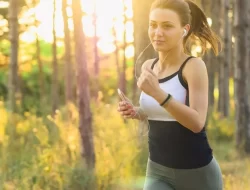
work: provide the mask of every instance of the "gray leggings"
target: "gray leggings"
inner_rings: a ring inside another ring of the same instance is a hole
[[[154,162],[149,159],[147,165],[146,177],[144,186],[144,190],[222,190],[223,188],[222,176],[220,168],[215,158],[213,158],[211,162],[206,166],[194,169],[175,169],[166,167]]]

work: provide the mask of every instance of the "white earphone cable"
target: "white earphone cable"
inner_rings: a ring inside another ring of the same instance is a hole
[[[150,127],[147,117],[142,117],[140,113],[141,112],[143,112],[143,110],[138,107],[138,110],[134,109],[135,113],[132,117],[133,118],[135,118],[137,115],[139,119],[139,122],[144,122],[148,123],[147,124],[148,130],[146,134],[144,135],[140,133],[142,132],[145,125],[142,123],[142,127],[138,127],[139,133],[140,136],[144,136],[148,135],[149,131],[150,131]],[[139,60],[142,56],[143,54],[148,48],[152,43],[151,41],[142,51],[137,58],[135,62],[134,69],[134,75],[137,82],[139,79],[139,77],[137,77],[137,65]],[[169,52],[174,48],[171,48],[167,53],[167,54],[163,60],[163,61],[158,60],[162,63],[164,63],[169,54]],[[187,34],[186,28],[185,30],[184,28],[184,33],[180,39],[177,44],[182,40],[182,38],[186,36]],[[135,108],[135,107],[131,101],[127,98],[126,97],[127,103],[128,103]],[[138,134],[138,130],[136,133]]]

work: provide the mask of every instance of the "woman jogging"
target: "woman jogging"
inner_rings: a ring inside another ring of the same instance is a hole
[[[142,91],[140,97],[140,107],[135,107],[129,103],[124,101],[119,102],[118,110],[124,118],[142,119],[144,118],[148,119],[149,125],[148,141],[149,145],[149,153],[144,190],[222,190],[222,176],[220,168],[213,154],[207,138],[205,127],[208,105],[208,79],[206,65],[200,58],[190,56],[190,41],[195,38],[200,40],[201,47],[205,51],[208,43],[210,44],[215,54],[218,54],[220,42],[209,26],[206,17],[203,12],[194,2],[187,0],[155,0],[152,5],[149,16],[149,23],[148,34],[154,49],[158,52],[159,58],[148,60],[142,65],[142,72],[137,82],[138,88]]]

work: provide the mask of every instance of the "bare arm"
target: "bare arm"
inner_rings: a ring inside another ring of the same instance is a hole
[[[136,107],[132,105],[131,101],[127,98],[130,101],[126,102],[120,102],[117,110],[119,111],[124,118],[129,119],[134,119],[143,120],[147,118],[148,117],[139,106]],[[151,59],[147,60],[142,64],[141,71],[142,73],[146,68],[150,68],[152,63],[154,60],[155,59]]]
[[[177,101],[173,98],[163,106],[180,124],[181,124],[185,127],[196,133],[201,131],[205,124],[207,112],[208,104],[208,79],[207,72],[205,64],[202,60],[196,58],[189,62],[185,67],[183,71],[183,76],[186,80],[188,84],[189,90],[189,102],[190,106],[187,106]],[[153,96],[160,104],[164,101],[168,94],[162,90],[160,90]]]
[[[143,113],[143,110],[139,107],[135,107],[135,110],[137,114],[132,118],[134,119],[143,120],[147,118],[148,117],[144,111]],[[152,64],[155,59],[148,59],[150,60],[146,60],[142,65],[141,69],[142,73],[144,69],[149,68],[150,68]]]

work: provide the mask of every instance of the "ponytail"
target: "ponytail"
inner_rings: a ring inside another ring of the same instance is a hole
[[[221,49],[221,41],[217,35],[213,32],[209,25],[206,17],[204,13],[195,3],[190,0],[185,0],[188,4],[191,11],[191,27],[188,34],[184,39],[185,49],[185,51],[190,52],[187,47],[186,44],[188,40],[189,36],[190,37],[193,39],[197,38],[200,40],[202,48],[202,53],[204,53],[207,49],[207,41],[211,46],[215,55],[219,55],[218,54]]]

